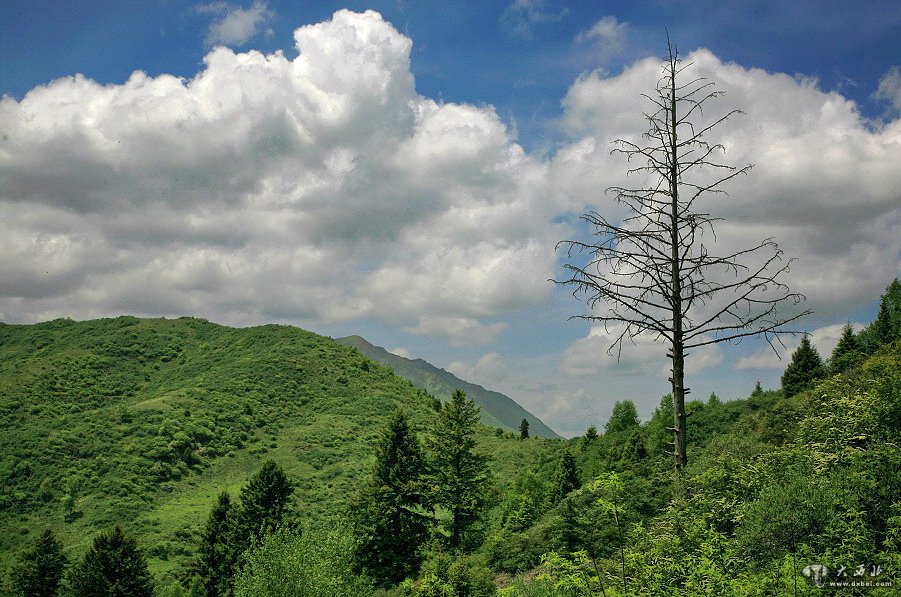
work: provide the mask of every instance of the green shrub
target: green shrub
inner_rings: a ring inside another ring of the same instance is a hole
[[[245,554],[246,562],[244,567],[235,579],[235,597],[317,597],[327,595],[331,597],[365,597],[372,594],[372,585],[370,581],[354,572],[351,561],[353,542],[349,536],[339,531],[307,530],[299,533],[283,529],[265,537],[262,543]]]

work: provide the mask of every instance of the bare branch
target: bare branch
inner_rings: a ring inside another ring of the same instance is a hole
[[[788,273],[793,261],[783,259],[782,252],[771,238],[724,256],[710,252],[717,241],[715,225],[721,219],[694,209],[699,198],[726,195],[725,185],[751,170],[751,165],[737,166],[720,161],[726,147],[708,138],[720,125],[743,113],[737,109],[704,122],[705,107],[723,96],[713,82],[701,77],[684,80],[689,64],[683,64],[674,46],[668,42],[669,54],[655,92],[642,95],[651,107],[644,114],[648,127],[638,142],[619,138],[612,142],[611,155],[623,155],[630,166],[626,174],[648,180],[636,186],[611,186],[605,191],[630,213],[615,224],[594,210],[581,218],[592,227],[597,242],[569,240],[557,244],[567,248],[567,256],[585,255],[582,265],[564,264],[569,278],[554,283],[573,287],[573,296],[585,299],[589,313],[572,317],[617,327],[607,353],[621,353],[623,342],[647,333],[670,344],[674,406],[674,457],[677,468],[685,465],[685,409],[684,360],[690,348],[760,336],[774,349],[781,335],[797,332],[785,327],[810,313],[809,309],[782,315],[779,309],[804,302],[804,296],[791,292],[779,279]],[[713,245],[704,244],[705,232],[713,238]],[[594,311],[606,306],[603,315]]]

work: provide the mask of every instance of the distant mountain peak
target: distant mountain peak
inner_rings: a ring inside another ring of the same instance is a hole
[[[411,359],[403,357],[371,343],[359,335],[354,335],[341,338],[336,338],[336,342],[355,348],[369,358],[394,369],[395,373],[407,379],[416,386],[444,401],[449,398],[454,389],[462,389],[481,409],[482,422],[490,426],[500,427],[512,431],[518,431],[522,419],[529,421],[531,435],[542,437],[557,438],[561,437],[543,422],[512,399],[504,394],[489,390],[480,385],[463,380],[442,368],[437,367],[420,358]]]

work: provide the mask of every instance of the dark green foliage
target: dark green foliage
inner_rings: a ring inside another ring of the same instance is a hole
[[[765,487],[755,499],[747,504],[736,533],[737,540],[744,552],[751,555],[761,566],[786,553],[796,552],[800,545],[815,543],[834,516],[837,497],[830,487],[814,476],[812,466],[802,467],[787,467],[779,471],[776,479]]]
[[[520,439],[529,439],[529,423],[527,419],[522,419],[519,427],[520,435]]]
[[[781,377],[783,393],[785,397],[791,397],[811,387],[825,376],[825,371],[822,360],[816,349],[810,342],[809,337],[805,334],[799,346],[794,352],[790,363]]]
[[[153,597],[153,582],[143,554],[138,547],[135,539],[124,534],[121,528],[117,526],[113,531],[102,533],[95,537],[92,546],[81,561],[70,572],[68,580],[73,597]]]
[[[428,537],[431,520],[427,513],[428,499],[424,482],[425,460],[420,446],[405,414],[398,410],[392,417],[376,448],[376,463],[370,480],[351,506],[350,516],[357,542],[355,560],[379,585],[386,586],[396,584],[417,570],[422,559],[420,548]]]
[[[581,487],[581,483],[579,479],[574,456],[569,450],[565,450],[561,458],[558,469],[556,479],[554,490],[554,500],[559,501],[566,497],[569,493]]]
[[[238,554],[242,553],[254,540],[275,529],[285,522],[291,511],[289,499],[294,491],[294,487],[280,466],[271,460],[265,462],[261,468],[249,481],[240,493],[240,505],[236,510],[232,524],[232,549]]]
[[[230,594],[230,589],[233,572],[233,564],[235,556],[231,543],[233,532],[232,526],[234,514],[230,497],[227,492],[222,492],[209,515],[206,525],[201,533],[200,542],[197,551],[197,558],[193,567],[194,571],[199,577],[202,583],[205,597],[223,597]]]
[[[763,390],[761,386],[761,384],[759,380],[757,380],[755,384],[755,388],[752,392],[751,397],[754,398],[762,395],[763,394]]]
[[[196,576],[192,578],[190,586],[188,590],[188,597],[207,597],[207,590],[203,582],[200,578]]]
[[[10,583],[12,594],[16,597],[52,597],[56,595],[64,571],[67,564],[67,559],[62,551],[62,545],[50,529],[44,531],[31,548],[24,552],[12,570],[10,576]]]
[[[843,329],[839,341],[833,350],[829,363],[829,371],[833,374],[839,374],[845,372],[862,361],[865,355],[861,349],[861,345],[850,324],[846,324]]]
[[[881,299],[876,319],[865,329],[859,335],[860,349],[868,354],[873,354],[881,347],[901,338],[901,282],[896,277],[887,288]]]
[[[648,440],[648,446],[650,454],[655,457],[672,453],[673,434],[670,430],[673,424],[673,400],[671,394],[662,396],[659,406],[655,410],[647,426]]]
[[[500,506],[501,512],[500,522],[503,528],[516,532],[524,531],[533,525],[547,509],[551,490],[548,484],[542,477],[531,471],[522,471],[517,477],[513,486],[507,492]]]
[[[572,552],[577,550],[580,544],[582,535],[579,528],[577,513],[573,505],[573,501],[565,498],[558,509],[558,519],[555,528],[555,534],[554,538],[556,542],[564,552]]]
[[[583,437],[582,441],[581,446],[582,451],[585,451],[596,440],[598,436],[597,429],[593,424],[587,428],[586,432]]]
[[[643,435],[640,428],[634,427],[629,433],[625,440],[622,444],[620,456],[617,465],[616,470],[621,470],[638,465],[644,462],[648,454]]]
[[[485,503],[485,493],[488,476],[486,458],[476,453],[475,429],[479,419],[478,409],[472,401],[468,400],[463,390],[455,390],[451,398],[437,415],[432,434],[431,443],[433,474],[433,487],[435,503],[448,511],[449,519],[444,525],[451,548],[458,549],[468,545],[466,534],[480,517]]]
[[[240,494],[240,506],[236,514],[236,524],[239,531],[258,537],[278,527],[286,518],[291,510],[289,500],[294,491],[293,485],[281,467],[272,460],[265,462],[258,473],[251,478]]]
[[[639,425],[639,420],[637,410],[634,404],[631,400],[625,400],[623,401],[617,401],[614,406],[610,418],[605,427],[605,434],[617,433],[628,430]]]

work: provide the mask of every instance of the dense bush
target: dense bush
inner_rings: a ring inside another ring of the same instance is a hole
[[[318,597],[327,595],[331,597],[365,597],[372,594],[372,583],[355,571],[352,564],[353,540],[349,535],[340,531],[305,530],[301,532],[281,530],[268,536],[245,556],[245,566],[235,579],[235,597]]]

